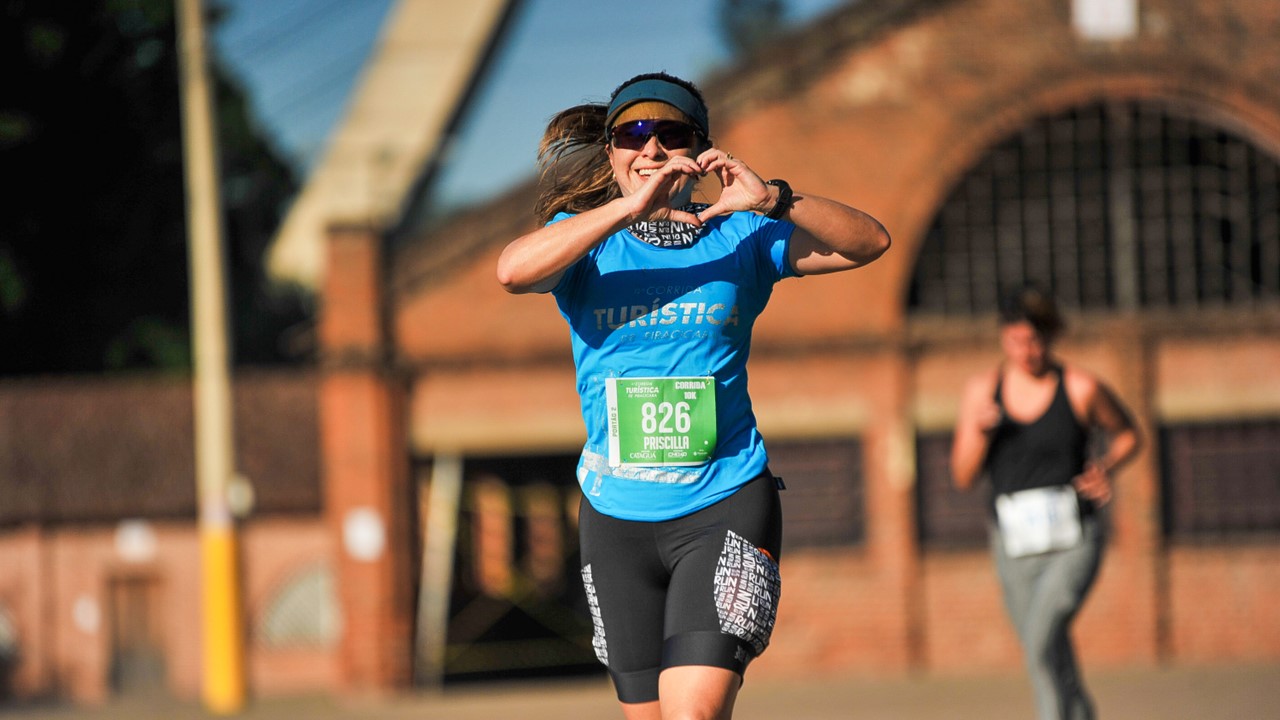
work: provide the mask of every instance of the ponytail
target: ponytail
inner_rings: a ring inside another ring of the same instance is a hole
[[[539,147],[538,158],[542,188],[534,210],[540,223],[546,223],[559,212],[578,213],[594,209],[622,195],[615,181],[604,145],[606,139],[605,124],[607,106],[600,104],[583,104],[561,111],[549,123]]]

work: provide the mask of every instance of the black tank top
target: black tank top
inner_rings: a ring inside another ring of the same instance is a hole
[[[1058,367],[1058,381],[1054,396],[1047,410],[1038,418],[1028,423],[1023,423],[1010,418],[1003,403],[1002,394],[1003,374],[998,381],[992,398],[1002,411],[1002,418],[993,435],[984,464],[991,478],[993,510],[995,495],[1027,489],[1069,484],[1084,468],[1089,431],[1076,419],[1065,389],[1064,372]],[[1081,511],[1092,512],[1092,504],[1081,499]]]

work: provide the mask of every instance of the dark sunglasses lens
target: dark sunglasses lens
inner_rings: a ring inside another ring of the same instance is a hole
[[[651,124],[644,121],[634,121],[615,126],[611,133],[613,145],[619,149],[632,150],[639,150],[643,147],[651,133]]]
[[[648,120],[638,120],[619,125],[613,128],[611,135],[614,146],[620,149],[631,150],[641,150],[651,136],[655,136],[663,147],[669,150],[689,148],[695,144],[696,132],[694,128],[682,122],[671,120],[652,121]]]
[[[693,127],[678,121],[664,121],[656,124],[655,131],[660,143],[667,149],[683,149],[692,147],[695,143],[696,134]]]

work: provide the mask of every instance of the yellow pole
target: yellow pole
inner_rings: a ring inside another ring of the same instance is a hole
[[[243,627],[240,599],[237,537],[227,494],[233,471],[234,457],[225,310],[222,237],[215,130],[209,84],[201,0],[177,0],[186,174],[194,370],[195,444],[201,554],[203,657],[202,696],[206,708],[217,715],[241,712],[245,703]]]

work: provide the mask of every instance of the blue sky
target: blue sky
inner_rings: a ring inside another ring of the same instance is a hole
[[[641,2],[615,2],[611,0],[527,0],[509,27],[509,33],[447,159],[437,190],[442,204],[477,202],[506,190],[536,172],[536,146],[547,121],[556,111],[580,102],[604,100],[617,83],[637,73],[663,70],[696,80],[728,59],[728,51],[721,38],[717,18],[720,0],[645,0]],[[394,0],[216,0],[230,10],[213,39],[218,55],[248,91],[261,121],[280,149],[303,171],[322,155],[326,136],[339,123],[353,86]],[[802,23],[840,4],[842,0],[786,0],[788,22]]]

